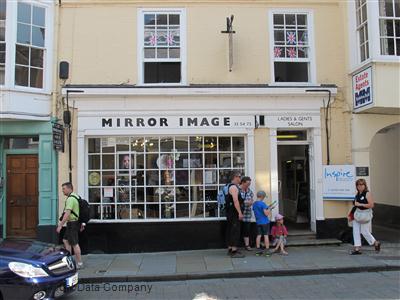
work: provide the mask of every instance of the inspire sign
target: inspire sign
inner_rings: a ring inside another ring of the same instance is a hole
[[[323,168],[323,200],[350,200],[354,199],[355,191],[355,169],[354,165],[324,165]]]
[[[372,83],[372,71],[371,67],[370,67],[358,73],[353,76],[353,109],[357,109],[373,104]]]

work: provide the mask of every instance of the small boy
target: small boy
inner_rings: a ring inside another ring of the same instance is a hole
[[[261,240],[261,236],[264,236],[264,240],[266,252],[264,255],[269,256],[268,252],[269,246],[269,231],[270,221],[268,217],[270,213],[271,209],[264,201],[266,194],[264,191],[257,191],[257,200],[253,204],[253,209],[256,220],[257,226],[257,231],[256,246],[258,251],[255,255],[259,256],[264,254],[260,246]]]

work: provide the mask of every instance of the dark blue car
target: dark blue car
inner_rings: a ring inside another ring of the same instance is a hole
[[[78,275],[74,260],[65,249],[57,246],[36,241],[24,240],[0,239],[0,300],[16,299],[20,300],[25,299],[53,299],[61,296],[74,290],[78,282]]]

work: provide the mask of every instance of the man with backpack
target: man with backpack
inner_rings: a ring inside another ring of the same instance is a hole
[[[73,186],[71,182],[67,182],[62,185],[62,190],[64,195],[67,196],[63,212],[60,218],[60,221],[57,228],[57,233],[60,233],[63,226],[66,224],[66,228],[65,233],[63,238],[63,242],[66,249],[71,253],[72,248],[73,248],[77,264],[77,268],[80,269],[83,267],[81,256],[81,250],[79,244],[79,232],[83,230],[86,224],[80,221],[80,201],[86,201],[81,199],[77,194],[73,193]]]

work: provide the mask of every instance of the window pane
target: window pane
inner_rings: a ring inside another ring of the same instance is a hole
[[[175,207],[174,203],[169,203],[167,204],[162,204],[161,207],[161,218],[166,219],[174,218],[175,216]]]
[[[219,148],[218,146],[219,151],[231,151],[231,137],[219,137]]]
[[[285,22],[286,26],[293,25],[297,24],[296,23],[295,16],[294,14],[285,14]]]
[[[31,48],[31,66],[43,68],[43,58],[44,50],[41,49]]]
[[[203,170],[191,170],[190,173],[190,184],[193,185],[202,185],[203,183]]]
[[[301,14],[302,15],[297,15],[297,25],[300,26],[306,26],[307,24],[307,15]]]
[[[145,14],[144,17],[144,21],[145,25],[155,25],[155,14]]]
[[[396,18],[400,17],[400,1],[395,1],[395,17],[398,17]]]
[[[114,169],[115,167],[115,162],[114,155],[103,155],[102,158],[102,168],[105,169]]]
[[[100,139],[98,138],[91,138],[90,137],[88,145],[89,144],[88,148],[89,152],[90,153],[100,153]]]
[[[180,24],[179,19],[180,15],[179,17],[179,14],[170,14],[169,17],[169,25],[178,25]]]
[[[154,218],[158,219],[159,217],[159,206],[158,204],[156,205],[146,205],[146,218],[150,219],[154,219]]]
[[[201,202],[197,203],[191,203],[190,208],[191,212],[190,216],[192,217],[190,218],[203,218],[204,216],[204,204]]]
[[[5,28],[4,24],[1,23],[4,21],[0,20],[0,42],[4,42],[5,40]],[[3,43],[2,45],[4,45]]]
[[[157,30],[157,46],[167,46],[167,27],[158,27]]]
[[[18,5],[18,22],[31,23],[31,5],[25,3],[19,2]]]
[[[161,137],[160,142],[160,151],[163,152],[172,152],[173,148],[174,148],[173,143],[173,138],[171,137]]]
[[[216,168],[217,166],[217,153],[206,153],[205,156],[205,167],[208,168]]]
[[[40,27],[33,26],[32,29],[32,45],[39,47],[44,47],[45,35],[45,29]]]
[[[203,193],[202,188],[201,188],[198,186],[191,186],[190,189],[190,201],[193,202],[202,201],[203,199]]]
[[[400,56],[400,39],[396,39],[396,55],[399,56]]]
[[[31,68],[30,71],[30,86],[36,88],[42,88],[43,86],[43,70],[41,69]]]
[[[28,86],[29,76],[29,68],[20,66],[16,66],[15,69],[15,84],[21,86]]]
[[[296,62],[274,62],[275,78],[275,82],[309,82],[308,73],[308,63]]]
[[[100,168],[100,155],[90,155],[89,158],[88,162],[89,164],[89,170],[99,170]]]
[[[238,168],[244,168],[245,166],[245,158],[244,154],[234,154],[233,159],[233,168],[237,169]]]
[[[101,201],[101,193],[100,188],[90,188],[89,191],[89,200],[88,198],[89,203],[100,203]]]
[[[178,152],[182,151],[183,152],[189,151],[188,150],[188,137],[184,136],[186,137],[176,137],[175,140],[175,147]]]
[[[281,43],[284,44],[285,40],[284,30],[274,30],[274,38],[275,44]]]
[[[379,0],[379,10],[380,16],[386,16],[388,17],[393,16],[393,0]],[[395,0],[395,2],[398,2],[398,0]]]
[[[176,218],[188,218],[189,216],[189,204],[176,204]]]
[[[203,147],[203,138],[200,136],[195,136],[197,137],[191,136],[190,139],[190,151],[202,151]]]
[[[206,219],[208,216],[209,218],[218,217],[218,203],[205,203],[205,215]]]
[[[400,37],[400,20],[395,20],[395,35],[396,37]]]
[[[168,58],[168,49],[166,48],[158,48],[157,51],[157,58]]]
[[[32,23],[35,25],[43,27],[45,26],[45,9],[41,7],[36,7],[35,5],[33,8],[33,18]]]
[[[144,57],[147,58],[155,58],[155,48],[145,48],[144,51]]]
[[[394,55],[394,39],[392,38],[381,38],[381,54],[384,55]]]
[[[186,185],[185,187],[177,187],[175,188],[175,192],[176,202],[188,202],[189,200],[189,189]]]
[[[180,48],[170,48],[169,51],[169,58],[180,58]]]
[[[284,23],[284,19],[283,14],[274,14],[273,19],[274,25],[283,25]]]
[[[202,168],[203,166],[203,156],[200,152],[199,154],[195,153],[190,153],[190,168]]]
[[[393,20],[382,20],[381,18],[380,23],[380,35],[383,36],[390,36],[390,37],[394,36],[394,33]]]
[[[144,62],[144,83],[179,83],[181,80],[181,62]]]
[[[244,138],[242,137],[232,137],[232,141],[233,151],[243,151],[245,150],[244,145]]]
[[[0,20],[5,20],[6,18],[6,5],[7,1],[5,0],[1,0],[0,3]]]
[[[231,168],[232,166],[231,157],[231,153],[220,153],[219,156],[220,157],[219,164],[220,168]]]
[[[144,138],[140,137],[132,137],[131,142],[132,140],[132,144],[131,147],[132,151],[139,152],[144,152]]]
[[[167,25],[167,15],[165,14],[157,14],[157,21],[156,19],[157,25]]]
[[[29,47],[24,46],[16,45],[16,64],[27,65],[29,65]]]
[[[176,184],[179,185],[185,185],[189,184],[189,172],[186,170],[176,170],[175,172],[176,180]]]
[[[18,24],[17,29],[17,42],[20,43],[25,44],[29,44],[31,43],[30,34],[31,27],[28,25],[22,24]]]

